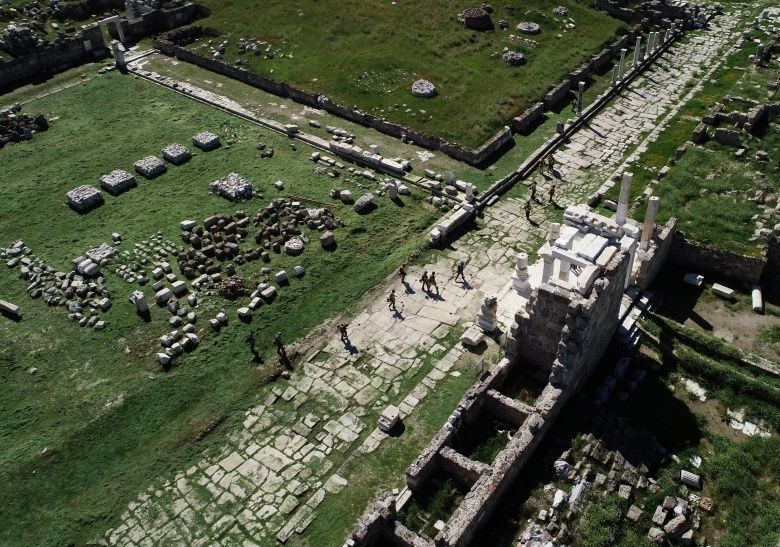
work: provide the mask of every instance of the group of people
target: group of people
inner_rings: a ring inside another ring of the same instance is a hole
[[[282,332],[278,332],[274,338],[273,342],[276,347],[280,360],[285,366],[289,366],[289,360],[284,345],[282,337]],[[244,341],[249,347],[250,351],[253,355],[253,360],[256,362],[263,363],[263,360],[256,347],[256,340],[255,331],[251,330],[245,338]]]
[[[421,289],[427,293],[431,293],[435,289],[436,295],[440,294],[436,277],[436,272],[424,270],[420,279]],[[457,260],[453,266],[453,270],[455,274],[453,279],[456,281],[460,278],[466,284],[465,272],[465,262],[462,260]],[[396,292],[393,288],[387,297],[388,307],[393,312],[397,311],[396,304]],[[398,273],[402,284],[407,285],[406,277],[407,273],[406,268],[408,264],[404,263],[399,267]]]

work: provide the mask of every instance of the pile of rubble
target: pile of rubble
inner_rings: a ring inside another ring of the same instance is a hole
[[[251,182],[243,178],[236,173],[231,172],[226,176],[221,179],[211,182],[209,186],[214,193],[232,201],[238,201],[244,199],[251,199],[255,193],[255,189]]]
[[[295,238],[304,243],[309,239],[301,233],[301,225],[305,225],[311,230],[323,232],[333,230],[341,223],[328,208],[308,209],[302,206],[300,202],[289,199],[277,198],[258,213],[251,222],[259,228],[255,235],[256,244],[279,254],[289,241]]]
[[[163,261],[170,255],[174,255],[180,251],[173,242],[163,240],[162,233],[158,232],[147,240],[135,243],[132,249],[119,252],[116,259],[118,263],[115,273],[129,283],[137,283],[142,286],[149,282],[149,269]]]
[[[234,300],[248,293],[244,279],[237,276],[230,276],[221,282],[218,287],[218,291],[221,296],[229,300]]]
[[[36,257],[22,241],[16,241],[8,248],[0,248],[0,258],[4,260],[9,268],[19,267],[20,278],[28,282],[27,293],[33,299],[42,298],[47,305],[54,307],[66,307],[69,313],[68,318],[81,326],[101,330],[105,328],[105,321],[100,319],[100,313],[109,309],[112,303],[110,294],[99,271],[99,266],[89,258],[81,257],[73,261],[73,270],[68,272],[57,271]]]
[[[30,53],[43,46],[44,44],[29,26],[18,26],[14,24],[9,24],[0,35],[0,50],[4,51],[14,57],[18,57]]]
[[[196,221],[186,220],[180,223],[182,240],[190,245],[190,249],[183,250],[176,255],[180,270],[187,279],[196,279],[193,283],[194,287],[221,282],[222,261],[233,260],[240,264],[260,258],[260,252],[241,253],[238,242],[247,238],[250,220],[243,211],[239,211],[233,216],[224,213],[205,218],[202,227]],[[269,261],[270,256],[263,259]]]
[[[49,127],[48,122],[45,117],[41,114],[34,116],[30,116],[20,113],[21,105],[16,104],[11,109],[0,111],[0,150],[8,143],[17,143],[23,140],[31,140],[35,133],[46,131]]]

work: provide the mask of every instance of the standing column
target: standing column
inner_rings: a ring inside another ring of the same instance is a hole
[[[560,230],[561,226],[560,223],[551,223],[550,225],[548,237],[548,242],[550,246],[553,246],[555,242],[560,236]]]
[[[651,32],[648,35],[647,45],[646,49],[646,53],[645,57],[649,58],[651,56],[652,50],[652,45],[654,34],[655,33]]]
[[[641,36],[637,36],[635,44],[635,52],[633,62],[634,67],[637,67],[642,61],[641,54],[642,56],[641,47]]]
[[[527,267],[528,257],[527,253],[522,253],[522,252],[517,255],[516,262],[516,271],[512,278],[512,283],[514,288],[519,294],[523,295],[527,294],[529,287],[529,276]]]
[[[661,32],[661,39],[659,45],[659,47],[667,42],[667,30],[665,29],[664,28]]]
[[[617,85],[618,80],[619,68],[618,66],[614,66],[613,68],[612,81],[612,85],[613,87]]]
[[[620,51],[619,71],[618,76],[619,80],[623,80],[625,72],[625,59],[627,50],[623,47]]]
[[[631,285],[633,278],[633,269],[637,244],[636,240],[626,235],[621,240],[621,249],[628,252],[629,258],[629,262],[624,285],[624,289],[626,289]]]
[[[577,112],[577,116],[582,116],[583,101],[585,82],[581,80],[578,84],[578,93]]]
[[[125,53],[124,48],[121,43],[116,40],[111,41],[112,52],[116,66],[120,68],[126,66]]]
[[[544,284],[549,280],[552,275],[554,266],[554,259],[552,255],[546,254],[542,256],[543,262],[542,281]]]
[[[621,226],[626,222],[631,186],[633,181],[633,174],[628,172],[624,172],[623,175],[619,200],[618,202],[616,215],[615,219],[617,224]]]
[[[119,38],[120,41],[123,45],[125,42],[125,37],[123,29],[119,19],[116,19],[114,22]]]
[[[656,196],[652,196],[649,200],[645,216],[644,224],[642,230],[640,245],[640,250],[647,250],[649,243],[654,231],[655,220],[656,218],[660,202],[659,198]]]
[[[670,30],[671,38],[673,38],[676,30],[676,25],[675,21],[672,21],[670,26]]]

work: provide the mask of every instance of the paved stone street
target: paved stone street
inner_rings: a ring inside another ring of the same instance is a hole
[[[739,36],[734,30],[738,20],[734,15],[724,15],[714,19],[708,32],[689,33],[686,39],[677,43],[646,72],[642,74],[608,106],[590,120],[584,129],[573,135],[569,142],[554,153],[555,168],[560,174],[559,180],[534,174],[531,180],[537,180],[540,195],[546,197],[546,191],[550,184],[556,183],[556,195],[560,196],[558,203],[564,206],[582,202],[598,188],[604,192],[615,183],[609,179],[613,174],[622,170],[624,164],[636,160],[661,133],[679,109],[698,91],[725,56],[721,49],[734,43]]]
[[[535,226],[526,221],[522,201],[508,197],[486,211],[479,227],[441,253],[428,270],[436,271],[442,294],[433,297],[420,290],[420,268],[410,268],[408,275],[412,290],[406,290],[396,275],[364,301],[364,310],[349,322],[349,339],[356,349],[350,352],[335,330],[297,368],[289,382],[280,380],[263,403],[246,411],[243,427],[231,435],[220,453],[151,486],[129,505],[118,524],[105,534],[105,540],[112,544],[184,543],[194,545],[242,543],[249,539],[265,544],[303,531],[317,515],[317,508],[330,493],[339,491],[347,482],[336,471],[349,453],[374,451],[385,437],[367,417],[394,403],[407,416],[446,375],[463,352],[459,344],[447,348],[441,343],[453,327],[458,334],[471,325],[485,295],[499,296],[499,322],[506,331],[517,303],[510,282],[517,251],[536,249],[547,228],[547,210],[534,206]],[[686,43],[679,44],[646,74],[641,76],[614,103],[602,111],[555,156],[562,181],[557,181],[556,202],[561,206],[577,203],[601,186],[646,136],[659,133],[660,123],[686,99],[689,89],[685,85],[697,71],[706,72],[720,57],[719,47],[734,38],[729,28],[733,21],[724,15],[710,32],[693,35]],[[468,285],[452,282],[452,265],[456,259],[465,259]],[[396,314],[389,310],[385,296],[392,286],[398,294]],[[544,201],[546,187],[554,181],[534,174],[540,184],[537,197]],[[409,389],[407,378],[423,378]]]

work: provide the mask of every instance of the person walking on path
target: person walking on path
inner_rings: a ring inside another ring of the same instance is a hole
[[[531,204],[530,200],[527,200],[524,206],[524,208],[526,219],[530,221],[531,209]]]
[[[348,327],[347,323],[340,323],[337,327],[340,333],[340,338],[343,343],[347,344],[351,343],[349,341],[348,333],[347,329]]]
[[[537,185],[536,181],[533,181],[530,186],[531,194],[531,200],[535,200],[536,199]]]
[[[429,281],[428,272],[424,271],[422,275],[420,280],[422,285],[422,290],[426,292],[430,290],[430,285]]]
[[[277,349],[277,353],[284,364],[289,362],[288,356],[287,356],[286,352],[282,338],[282,333],[281,331],[276,334],[274,339],[274,343]]]
[[[555,192],[556,189],[555,184],[552,184],[548,192],[549,196],[549,202],[553,204]]]
[[[463,260],[457,260],[454,266],[456,273],[454,278],[455,282],[460,277],[465,284],[466,282],[465,276],[464,274],[465,264]]]
[[[399,269],[399,275],[402,283],[405,284],[405,278],[407,273],[405,268],[406,264],[404,263],[403,262]]]
[[[429,291],[432,286],[436,289],[436,294],[438,295],[439,294],[439,290],[437,284],[435,274],[435,272],[431,272],[428,283],[429,289]]]
[[[395,289],[392,289],[387,299],[387,301],[389,305],[389,309],[394,312],[397,311],[396,308],[396,302]]]

